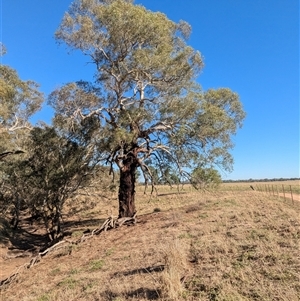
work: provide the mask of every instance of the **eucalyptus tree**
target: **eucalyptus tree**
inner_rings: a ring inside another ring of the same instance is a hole
[[[30,124],[28,120],[36,111],[40,109],[41,104],[43,101],[43,95],[39,90],[39,85],[35,82],[31,80],[25,81],[21,80],[16,70],[13,69],[9,66],[0,64],[0,160],[10,154],[15,153],[15,149],[21,145],[16,142],[20,141],[25,131],[31,128]],[[0,44],[0,56],[5,54],[6,52],[4,45]]]
[[[187,44],[191,29],[190,25],[183,21],[177,23],[170,20],[163,13],[150,11],[140,5],[135,5],[129,0],[78,0],[73,3],[65,14],[56,33],[57,41],[66,43],[71,49],[80,49],[95,66],[95,80],[92,84],[84,82],[70,83],[54,91],[49,98],[49,103],[56,109],[56,118],[62,120],[67,124],[78,123],[91,116],[99,118],[98,145],[102,152],[106,154],[106,163],[119,168],[120,179],[119,194],[119,217],[132,216],[136,213],[135,201],[136,168],[141,169],[146,180],[152,178],[150,165],[168,164],[181,175],[198,164],[213,163],[220,164],[226,169],[231,169],[232,161],[229,151],[232,146],[231,137],[241,125],[245,115],[237,94],[226,88],[203,92],[196,80],[203,66],[203,59],[200,53]]]

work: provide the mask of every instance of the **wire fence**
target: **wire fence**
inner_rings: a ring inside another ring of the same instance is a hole
[[[299,200],[299,194],[297,193],[299,189],[299,186],[291,185],[287,185],[281,184],[283,185],[271,184],[260,184],[262,185],[257,184],[259,185],[255,185],[256,190],[270,195],[279,197],[283,197],[286,202],[287,199],[291,199],[294,204],[294,200]]]

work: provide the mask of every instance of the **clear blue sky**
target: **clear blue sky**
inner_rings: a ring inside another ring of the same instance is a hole
[[[239,94],[247,115],[244,126],[233,139],[236,145],[232,152],[235,160],[234,171],[230,174],[223,174],[223,179],[276,178],[299,177],[299,0],[138,0],[134,3],[141,4],[153,11],[161,11],[174,21],[185,20],[192,25],[192,34],[188,44],[201,52],[205,60],[205,66],[199,80],[204,90],[211,88],[228,87]],[[57,87],[68,82],[83,79],[91,79],[95,70],[94,66],[88,63],[88,58],[77,52],[69,53],[64,45],[58,46],[54,39],[54,33],[60,23],[63,15],[72,1],[68,0],[0,0],[1,5],[0,24],[1,22],[0,39],[6,46],[9,53],[1,58],[2,63],[15,68],[23,80],[31,79],[38,82],[46,96]],[[34,121],[39,120],[50,122],[52,114],[51,109],[45,105],[43,110],[34,117]]]

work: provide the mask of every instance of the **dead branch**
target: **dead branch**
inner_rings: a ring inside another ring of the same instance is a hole
[[[17,277],[20,272],[23,268],[27,267],[27,264],[25,264],[17,268],[16,272],[15,272],[12,274],[7,278],[1,281],[0,282],[0,289],[3,288],[8,285],[12,283]]]
[[[64,240],[62,241],[61,241],[48,248],[42,252],[39,252],[38,255],[32,258],[29,263],[26,263],[19,267],[18,267],[16,271],[7,278],[1,281],[0,282],[0,289],[10,284],[15,280],[22,270],[27,268],[28,269],[30,268],[40,261],[41,257],[45,256],[47,254],[52,251],[57,249],[61,247],[62,244],[67,242],[69,241]]]
[[[48,248],[42,252],[40,252],[38,256],[44,257],[42,256],[44,256],[48,253],[56,249],[57,249],[58,246],[69,241],[63,240],[59,242]]]
[[[63,247],[62,244],[68,243],[70,247],[71,245],[81,243],[87,239],[91,238],[95,235],[99,235],[101,232],[120,227],[123,225],[131,225],[136,224],[137,220],[136,218],[137,212],[133,217],[129,217],[119,218],[112,215],[104,221],[101,227],[94,229],[91,233],[87,234],[83,234],[81,238],[75,242],[69,240],[63,239],[65,240],[60,241],[43,251],[38,253],[38,255],[32,258],[29,263],[25,263],[25,264],[17,268],[17,270],[7,278],[1,281],[0,282],[0,290],[12,283],[17,277],[23,269],[28,269],[32,267],[40,261],[42,257],[46,256],[51,252],[59,249]]]

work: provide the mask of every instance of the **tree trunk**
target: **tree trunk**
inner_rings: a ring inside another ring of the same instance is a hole
[[[44,212],[43,215],[44,222],[48,235],[49,238],[51,242],[60,238],[63,234],[61,230],[61,225],[60,214],[56,207],[52,212]]]
[[[135,176],[138,164],[136,158],[133,154],[129,154],[126,159],[123,160],[123,165],[120,169],[120,177],[119,196],[118,194],[119,200],[119,218],[124,217],[133,217],[136,212],[135,207],[135,180],[136,182]]]

